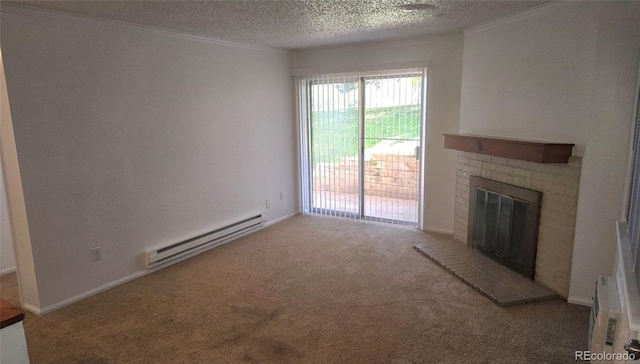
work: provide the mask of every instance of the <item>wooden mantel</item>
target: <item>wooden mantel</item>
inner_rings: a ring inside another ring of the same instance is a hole
[[[467,134],[443,134],[445,139],[444,146],[445,148],[506,158],[542,163],[568,163],[569,158],[572,154],[574,144],[539,141],[515,139]]]

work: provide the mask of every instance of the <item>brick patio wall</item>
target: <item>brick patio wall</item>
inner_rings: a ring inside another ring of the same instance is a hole
[[[419,167],[418,160],[413,156],[385,154],[372,154],[365,162],[365,190],[368,195],[414,200],[418,199],[418,173]],[[314,172],[313,188],[317,191],[321,190],[341,193],[358,194],[359,179],[357,158],[342,158],[338,163],[320,163]]]

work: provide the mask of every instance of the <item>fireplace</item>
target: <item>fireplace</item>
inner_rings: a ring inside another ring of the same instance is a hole
[[[507,267],[533,280],[535,276],[535,267],[537,246],[538,228],[542,198],[541,192],[475,176],[470,176],[469,183],[469,204],[467,243],[469,247],[480,252]]]
[[[456,190],[454,212],[454,239],[462,243],[465,247],[469,245],[469,215],[475,212],[471,205],[475,197],[471,198],[470,177],[475,176],[541,192],[542,196],[537,237],[537,248],[530,247],[535,253],[535,271],[531,270],[536,282],[553,290],[565,298],[568,298],[577,211],[577,198],[579,192],[582,158],[571,154],[572,144],[561,143],[528,141],[481,136],[459,135],[445,135],[445,147],[458,150],[456,173]]]

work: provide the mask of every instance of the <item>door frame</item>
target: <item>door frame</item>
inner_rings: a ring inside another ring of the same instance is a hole
[[[366,107],[365,102],[365,78],[375,76],[385,76],[404,75],[412,73],[420,74],[421,82],[420,98],[421,104],[419,139],[419,162],[417,194],[417,229],[424,230],[424,204],[425,188],[427,113],[427,68],[421,68],[405,69],[356,73],[330,74],[296,77],[296,96],[299,139],[300,189],[300,209],[302,213],[326,213],[326,209],[314,208],[312,204],[313,194],[312,154],[311,101],[311,86],[315,83],[323,83],[336,80],[358,80],[358,112],[359,118],[358,155],[359,161],[364,161],[365,153],[365,137],[364,119]],[[393,219],[373,217],[365,215],[364,178],[365,167],[361,165],[359,169],[359,191],[358,212],[336,211],[337,216],[373,221],[399,223]],[[408,223],[407,225],[414,225],[414,223]]]

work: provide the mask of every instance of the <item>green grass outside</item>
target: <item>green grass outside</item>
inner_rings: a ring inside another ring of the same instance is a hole
[[[358,155],[358,112],[357,108],[338,111],[320,111],[312,113],[312,128],[313,164],[329,162],[336,162],[345,157]],[[420,105],[406,105],[408,106],[374,108],[365,110],[365,148],[370,148],[386,139],[419,139],[420,125]]]

